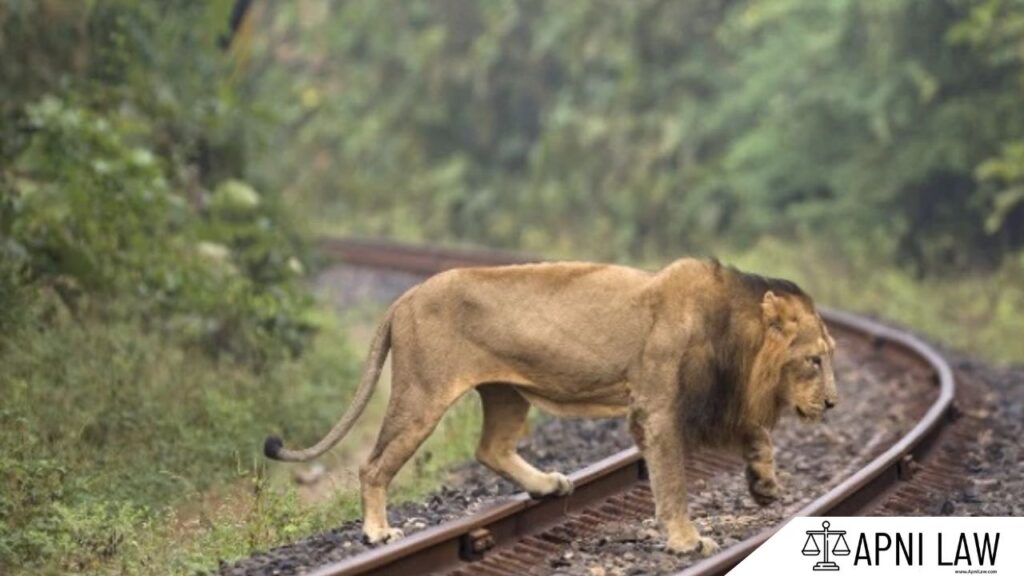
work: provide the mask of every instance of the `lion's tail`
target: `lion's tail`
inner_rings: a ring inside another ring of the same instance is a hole
[[[267,457],[275,460],[292,462],[305,461],[318,457],[339,442],[349,431],[365,409],[374,392],[391,344],[391,327],[393,314],[398,302],[389,308],[384,319],[379,326],[372,343],[365,363],[361,381],[352,404],[324,437],[313,446],[305,449],[295,450],[284,448],[281,438],[274,436],[267,437],[264,446],[264,453]]]

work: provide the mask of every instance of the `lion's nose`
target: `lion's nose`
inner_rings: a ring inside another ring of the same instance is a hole
[[[836,405],[836,401],[831,399],[826,399],[824,403],[825,403],[826,410],[827,409],[831,409],[835,407]]]

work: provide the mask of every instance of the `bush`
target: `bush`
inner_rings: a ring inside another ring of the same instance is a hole
[[[134,536],[163,519],[169,507],[202,490],[252,474],[262,435],[274,429],[307,438],[327,426],[350,383],[353,363],[335,326],[322,336],[333,348],[308,354],[315,327],[323,323],[303,281],[305,244],[271,189],[258,192],[247,172],[247,155],[263,123],[253,117],[231,72],[235,62],[214,43],[224,26],[231,0],[206,0],[76,2],[0,0],[0,50],[13,56],[0,62],[0,399],[0,573],[75,572],[111,569],[138,546]]]
[[[272,192],[258,196],[246,182],[247,156],[265,123],[253,117],[245,96],[246,87],[233,72],[236,61],[218,48],[217,39],[225,29],[232,0],[178,0],[162,3],[116,0],[94,3],[0,1],[0,48],[23,57],[4,59],[0,72],[0,248],[13,263],[0,276],[5,296],[16,283],[31,284],[21,295],[40,289],[57,293],[71,311],[147,317],[151,328],[184,336],[211,355],[227,354],[260,366],[300,353],[309,339],[311,302],[301,285],[304,246]],[[250,210],[238,211],[219,202],[223,191],[242,187],[260,199]]]
[[[311,302],[299,283],[303,271],[298,259],[300,246],[282,226],[277,212],[244,183],[230,180],[211,194],[199,189],[193,204],[172,190],[163,162],[143,145],[133,144],[131,130],[117,120],[49,96],[26,108],[30,137],[11,165],[19,177],[14,183],[6,242],[10,250],[22,254],[22,262],[32,282],[53,289],[73,312],[85,304],[95,307],[114,299],[119,304],[106,311],[148,316],[156,328],[181,332],[213,354],[226,352],[260,361],[300,352],[313,327],[304,319]],[[229,201],[243,190],[250,205],[243,211]]]

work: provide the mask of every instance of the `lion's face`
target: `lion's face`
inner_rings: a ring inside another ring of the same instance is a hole
[[[780,382],[783,400],[787,405],[791,405],[799,416],[806,420],[820,420],[825,411],[835,406],[838,400],[833,367],[834,346],[824,328],[813,332],[809,330],[804,339],[808,342],[791,345],[789,359],[783,366]]]
[[[800,417],[807,421],[819,421],[825,412],[836,405],[838,397],[833,368],[833,359],[835,343],[820,317],[815,311],[800,303],[777,297],[770,292],[765,295],[764,307],[769,328],[782,346],[786,347],[780,371],[778,398],[785,406],[791,406]]]

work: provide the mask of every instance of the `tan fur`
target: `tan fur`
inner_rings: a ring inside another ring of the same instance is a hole
[[[485,414],[477,457],[481,462],[536,496],[568,493],[573,488],[564,474],[538,471],[515,452],[531,404],[558,416],[601,417],[629,414],[631,430],[648,463],[658,516],[673,550],[713,552],[718,545],[699,535],[689,518],[683,464],[686,453],[698,444],[739,448],[746,460],[751,493],[762,504],[779,497],[769,432],[784,408],[793,407],[807,419],[817,419],[836,398],[831,362],[834,344],[808,297],[791,283],[746,274],[714,263],[683,258],[655,274],[625,267],[579,263],[554,263],[452,270],[438,275],[412,289],[391,307],[373,345],[355,403],[322,441],[308,451],[283,450],[278,439],[268,440],[267,455],[285,460],[305,460],[321,454],[342,437],[368,401],[390,343],[394,387],[377,443],[361,472],[365,535],[371,541],[385,541],[402,535],[388,526],[385,509],[386,487],[456,399],[473,388],[480,394]]]

